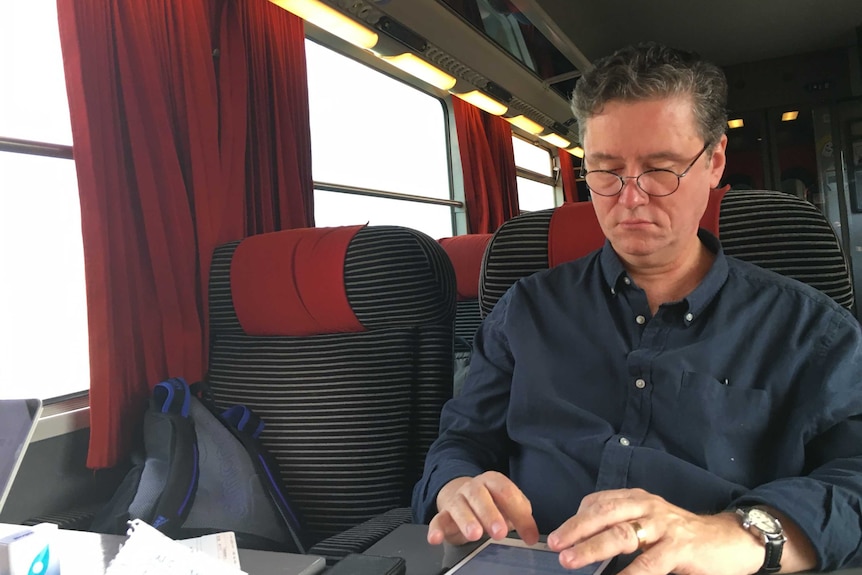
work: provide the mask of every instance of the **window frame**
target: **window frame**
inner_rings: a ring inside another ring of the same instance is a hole
[[[554,203],[554,207],[559,207],[563,202],[562,182],[561,182],[559,165],[558,151],[545,145],[536,138],[522,135],[520,130],[513,128],[512,133],[512,139],[516,138],[532,146],[545,150],[548,154],[552,175],[548,176],[517,165],[517,159],[515,164],[516,172],[516,176],[542,184],[549,186],[553,190]],[[520,214],[529,213],[529,210],[520,209]],[[519,205],[521,192],[519,188]]]
[[[311,41],[342,56],[350,59],[392,79],[417,90],[438,100],[442,108],[446,146],[446,160],[448,171],[449,198],[439,198],[329,182],[313,179],[313,189],[330,192],[447,206],[451,208],[452,235],[467,233],[463,186],[456,185],[460,162],[453,161],[453,150],[457,150],[455,129],[452,115],[451,96],[446,92],[429,85],[391,66],[385,67],[380,59],[312,25],[306,25],[306,42]]]

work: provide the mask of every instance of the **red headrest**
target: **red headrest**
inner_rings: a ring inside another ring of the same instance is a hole
[[[331,228],[307,228],[283,231],[252,236],[241,241],[233,254],[230,271],[231,294],[237,318],[246,334],[297,336],[327,333],[356,332],[366,330],[356,317],[347,299],[344,280],[344,262],[348,246],[362,225]]]
[[[449,257],[453,265],[455,273],[457,286],[457,300],[463,300],[478,299],[479,279],[484,252],[493,234],[470,234],[439,239],[439,242]]]
[[[554,211],[550,222],[548,238],[548,249],[549,267],[577,259],[600,248],[604,243],[605,237],[598,222],[591,202],[564,203]],[[718,237],[720,205],[728,187],[711,190],[708,205],[699,225]]]

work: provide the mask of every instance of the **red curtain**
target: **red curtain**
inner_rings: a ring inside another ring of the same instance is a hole
[[[91,434],[88,466],[98,468],[114,465],[125,456],[151,387],[166,376],[181,376],[191,381],[202,378],[207,360],[207,281],[212,250],[216,245],[252,233],[313,224],[307,96],[304,72],[289,69],[271,54],[292,53],[286,59],[305,57],[301,23],[265,0],[149,0],[145,2],[57,0],[82,213],[90,336],[91,390]],[[274,147],[269,156],[259,150],[265,145]],[[248,184],[262,185],[250,194]]]
[[[574,163],[570,154],[563,149],[558,149],[561,177],[563,189],[564,202],[578,202],[579,200]]]
[[[457,98],[452,98],[464,180],[466,205],[469,233],[491,233],[507,220],[519,214],[516,174],[511,127],[504,119],[487,113]]]

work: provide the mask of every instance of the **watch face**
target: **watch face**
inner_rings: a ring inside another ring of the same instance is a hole
[[[752,525],[762,532],[769,534],[776,534],[780,532],[780,528],[777,520],[767,513],[757,508],[753,508],[748,511],[748,516]]]

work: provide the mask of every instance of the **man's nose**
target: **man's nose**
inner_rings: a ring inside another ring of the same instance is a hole
[[[619,196],[619,203],[620,203],[627,207],[632,207],[646,203],[649,201],[648,195],[638,186],[636,181],[637,177],[633,176],[623,177],[623,186]]]

